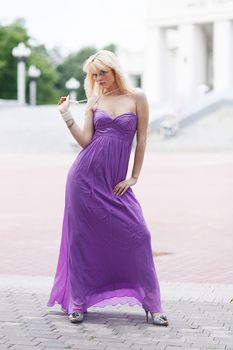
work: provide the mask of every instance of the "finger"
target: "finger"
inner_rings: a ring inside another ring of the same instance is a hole
[[[117,194],[120,188],[118,185],[114,188],[113,193],[116,194]]]
[[[122,182],[121,184],[120,182],[118,185],[117,183],[116,190],[117,194],[118,193],[122,190],[123,186]]]
[[[116,189],[112,192],[115,194],[117,194],[117,193],[119,189],[119,188]]]
[[[118,194],[120,194],[125,187],[125,186],[129,186],[128,185],[125,181],[121,181],[123,182],[118,183],[115,188],[117,190],[115,192]]]
[[[122,195],[126,192],[129,187],[130,186],[126,186],[125,189],[121,192],[121,196]]]
[[[124,186],[120,186],[117,192],[117,193],[119,196],[124,189]]]
[[[119,192],[119,196],[120,195],[124,192],[126,185],[125,185],[123,186],[122,186]]]
[[[66,97],[61,97],[58,103],[59,104],[63,103],[66,99]]]
[[[115,192],[120,188],[118,187],[122,184],[120,183],[119,183],[114,187],[113,192]]]

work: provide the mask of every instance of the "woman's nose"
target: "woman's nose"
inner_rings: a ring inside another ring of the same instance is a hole
[[[98,75],[97,78],[97,82],[101,82],[102,78],[102,76]]]

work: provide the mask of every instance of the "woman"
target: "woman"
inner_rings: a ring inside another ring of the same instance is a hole
[[[69,110],[69,97],[62,97],[58,103],[60,112],[72,135],[82,148],[69,171],[66,184],[65,205],[59,258],[54,283],[47,306],[52,306],[56,303],[60,304],[63,311],[69,314],[69,320],[74,323],[82,322],[89,306],[100,307],[119,304],[141,305],[146,313],[147,323],[149,311],[154,325],[168,326],[167,317],[161,314],[160,291],[153,260],[151,245],[151,236],[144,219],[141,207],[130,187],[137,183],[143,160],[145,150],[148,124],[148,105],[145,94],[139,89],[132,88],[127,83],[117,58],[111,51],[101,50],[86,60],[83,68],[86,73],[85,88],[88,100],[83,131],[75,122]],[[137,131],[137,142],[132,173],[130,177],[126,179],[132,142]]]

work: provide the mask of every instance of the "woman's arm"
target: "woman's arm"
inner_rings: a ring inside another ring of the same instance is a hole
[[[94,130],[93,125],[93,114],[92,110],[87,110],[89,111],[85,111],[85,117],[83,130],[74,122],[70,128],[69,127],[70,132],[74,138],[79,144],[83,148],[88,145],[92,138]],[[70,120],[66,122],[68,127],[70,123],[71,125]]]
[[[137,141],[134,158],[134,162],[132,172],[132,177],[137,179],[139,176],[143,162],[146,145],[147,139],[147,135],[149,116],[149,109],[147,99],[145,94],[142,90],[138,89],[135,98],[136,96],[136,102],[138,119],[137,134]]]
[[[146,144],[147,138],[147,134],[149,115],[149,109],[147,99],[144,93],[141,89],[137,89],[135,96],[136,106],[138,119],[137,134],[137,143],[135,151],[132,173],[131,177],[118,183],[113,189],[113,193],[117,195],[122,195],[128,188],[136,183],[140,173],[143,162]]]
[[[92,109],[88,109],[88,107],[91,102],[91,105],[96,98],[95,99],[94,97],[89,99],[86,107],[84,125],[83,130],[77,125],[75,121],[70,112],[65,112],[69,114],[70,118],[66,121],[67,126],[69,129],[71,134],[81,147],[86,147],[84,146],[88,145],[92,138],[94,132],[93,123],[93,113]],[[64,104],[66,100],[63,99]]]

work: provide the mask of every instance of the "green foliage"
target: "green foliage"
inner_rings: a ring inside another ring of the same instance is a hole
[[[8,26],[0,26],[0,83],[0,98],[11,99],[17,99],[17,63],[15,59],[12,54],[12,50],[21,41],[25,43],[28,41],[29,37],[26,30],[23,19],[18,19]]]
[[[0,98],[7,99],[17,99],[17,61],[12,54],[12,49],[17,46],[19,42],[24,42],[26,46],[31,47],[31,54],[26,61],[26,70],[32,64],[36,65],[41,71],[41,76],[38,80],[38,103],[43,104],[56,103],[60,93],[54,86],[56,81],[58,80],[59,75],[51,61],[46,49],[44,45],[32,47],[28,44],[30,38],[25,27],[24,21],[23,19],[19,19],[7,26],[0,26]],[[27,84],[28,82],[28,76],[27,78]],[[27,95],[28,97],[28,90]]]
[[[24,42],[26,46],[30,47],[31,51],[31,55],[26,59],[26,70],[32,64],[41,70],[41,75],[38,79],[37,94],[37,104],[56,104],[60,96],[67,95],[68,91],[65,87],[65,83],[72,77],[76,78],[80,82],[80,86],[77,92],[78,99],[85,99],[84,82],[85,74],[83,71],[83,65],[86,59],[91,55],[97,52],[96,47],[85,47],[75,53],[69,54],[64,60],[60,54],[59,49],[55,48],[49,52],[44,45],[33,45],[26,28],[24,19],[20,18],[11,23],[10,25],[4,26],[0,24],[0,98],[5,99],[17,99],[17,59],[12,55],[12,51],[20,42]],[[114,52],[116,51],[116,45],[110,44],[102,48]],[[29,101],[29,78],[27,75],[27,101]]]
[[[108,50],[113,52],[114,54],[116,52],[117,46],[116,45],[112,43],[113,44],[110,44],[106,46],[103,47],[104,50]]]
[[[83,71],[83,65],[86,59],[91,55],[99,51],[94,47],[84,47],[76,53],[73,53],[68,56],[65,59],[62,64],[59,65],[57,69],[60,74],[60,78],[57,84],[56,83],[57,88],[61,91],[61,96],[65,96],[69,93],[65,87],[66,81],[73,77],[80,82],[80,86],[77,92],[78,99],[81,100],[86,98],[84,87],[85,74]],[[111,44],[101,48],[114,52],[116,51],[116,44]]]
[[[96,48],[92,47],[87,47],[82,49],[76,53],[73,53],[69,55],[65,58],[64,62],[57,67],[57,69],[60,75],[60,78],[57,84],[56,83],[57,88],[61,91],[61,96],[65,96],[69,93],[68,92],[65,86],[66,81],[68,81],[72,76],[80,82],[80,86],[78,90],[77,91],[78,100],[85,99],[86,97],[83,84],[84,83],[85,75],[83,71],[83,64],[86,59],[97,51]]]
[[[55,104],[59,98],[60,92],[55,86],[55,84],[59,78],[59,74],[56,70],[54,66],[51,62],[49,55],[44,45],[40,45],[31,49],[32,50],[31,54],[28,59],[28,65],[32,64],[41,70],[41,75],[38,80],[37,91],[37,104]],[[29,79],[27,76],[27,86],[29,86]],[[28,96],[28,90],[27,93]]]

